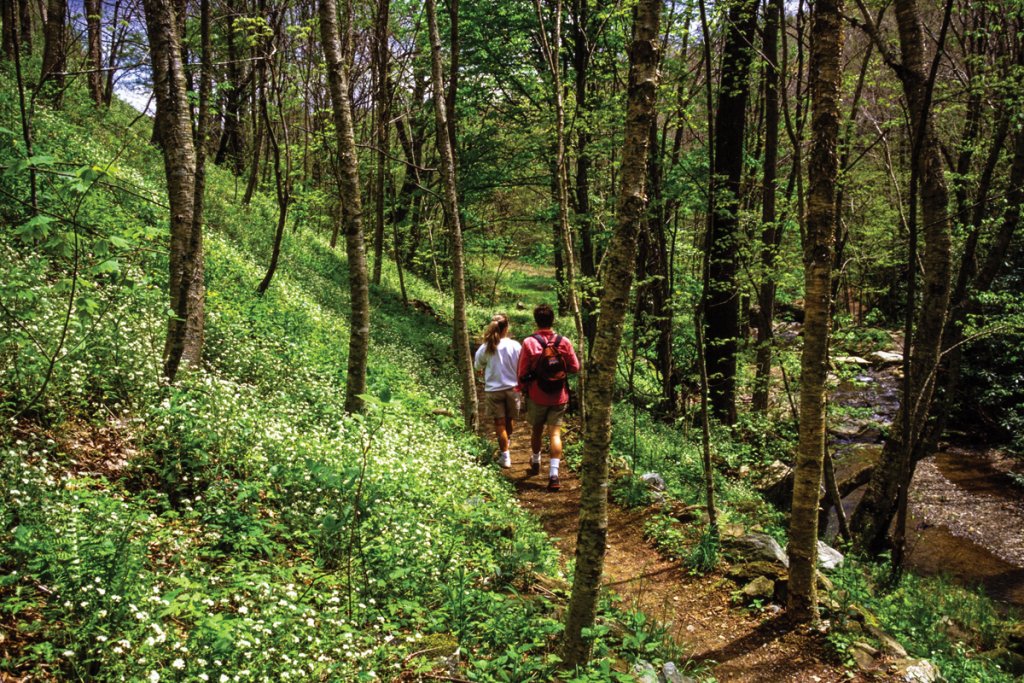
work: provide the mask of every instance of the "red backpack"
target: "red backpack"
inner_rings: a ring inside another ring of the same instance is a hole
[[[566,365],[559,349],[563,336],[555,335],[553,341],[549,341],[539,334],[534,334],[533,338],[541,345],[542,351],[535,362],[533,371],[539,388],[542,392],[557,397],[566,385],[567,379]]]

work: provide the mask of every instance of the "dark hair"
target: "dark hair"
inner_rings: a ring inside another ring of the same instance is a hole
[[[534,319],[539,329],[546,329],[551,328],[554,322],[555,316],[553,309],[547,304],[539,304],[534,310]]]
[[[496,314],[486,328],[483,335],[484,342],[486,345],[488,353],[494,353],[504,333],[508,330],[509,324],[508,318],[503,314]]]

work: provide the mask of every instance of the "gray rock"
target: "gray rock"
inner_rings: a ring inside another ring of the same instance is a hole
[[[844,555],[838,551],[819,540],[817,545],[818,565],[820,569],[828,571],[841,567],[844,561]]]
[[[860,671],[867,673],[877,670],[878,666],[877,659],[879,655],[879,651],[866,643],[858,641],[850,644],[848,651]]]
[[[727,553],[744,561],[750,562],[762,560],[779,563],[788,568],[789,558],[775,539],[763,533],[751,533],[735,539],[723,539],[723,545]]]
[[[664,491],[666,488],[666,484],[662,476],[656,472],[648,472],[641,475],[640,480],[646,484],[648,488],[654,491]]]
[[[891,670],[898,676],[900,680],[906,683],[940,683],[944,680],[939,670],[934,664],[927,660],[923,659],[913,659],[909,658],[899,660],[894,663]]]
[[[791,503],[793,480],[793,468],[779,460],[774,460],[758,477],[754,486],[768,501],[783,509],[787,509]]]
[[[674,662],[669,661],[665,663],[659,676],[660,683],[697,683],[695,678],[683,675],[677,668]]]
[[[876,351],[868,354],[868,359],[877,366],[884,367],[901,364],[903,361],[903,355],[899,353],[884,351]]]
[[[870,625],[867,628],[868,632],[878,640],[881,646],[883,653],[899,660],[907,659],[908,655],[905,649],[895,638],[876,626]]]
[[[660,683],[658,673],[653,664],[645,660],[639,660],[632,665],[631,674],[641,683]]]
[[[773,598],[775,591],[775,582],[764,576],[758,576],[747,584],[741,590],[742,594],[751,599],[769,599]]]

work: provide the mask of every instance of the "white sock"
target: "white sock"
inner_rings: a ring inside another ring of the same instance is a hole
[[[550,458],[550,472],[548,476],[557,477],[559,473],[560,458]]]
[[[541,454],[540,452],[536,452],[531,455],[531,463],[534,464],[539,464],[541,459]]]
[[[500,458],[500,465],[503,467],[511,467],[511,460],[509,451],[502,451]]]

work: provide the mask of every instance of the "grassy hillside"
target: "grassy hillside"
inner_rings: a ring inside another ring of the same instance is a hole
[[[285,237],[281,267],[266,297],[255,296],[277,212],[270,198],[258,194],[249,208],[239,205],[235,178],[211,167],[208,187],[206,364],[170,388],[159,381],[167,296],[166,214],[160,153],[148,143],[150,123],[123,106],[95,112],[77,89],[69,91],[64,112],[35,111],[33,157],[26,162],[13,79],[0,75],[0,210],[7,227],[0,235],[0,408],[5,423],[0,435],[0,672],[58,680],[413,680],[416,672],[434,671],[482,680],[548,680],[555,666],[560,625],[555,602],[530,590],[534,574],[558,575],[553,548],[490,463],[489,446],[461,429],[450,361],[450,331],[432,317],[400,306],[389,274],[373,294],[373,335],[366,416],[346,416],[342,410],[348,328],[345,262],[301,221]],[[572,680],[608,680],[637,653],[601,628],[592,665]],[[446,312],[448,304],[425,283],[409,278],[410,295]],[[30,166],[36,169],[39,213],[35,218],[22,198],[30,196]]]

